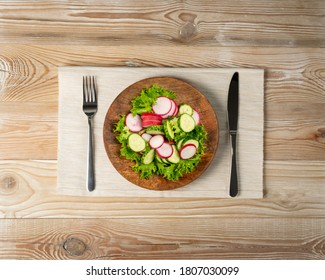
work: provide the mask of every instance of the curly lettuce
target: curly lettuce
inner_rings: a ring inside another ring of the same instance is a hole
[[[143,112],[152,112],[152,107],[155,103],[157,98],[160,96],[165,96],[175,100],[176,96],[176,95],[173,91],[167,90],[162,87],[158,86],[154,84],[151,87],[143,89],[138,96],[134,98],[131,102],[132,106],[131,112],[133,115],[145,113]]]

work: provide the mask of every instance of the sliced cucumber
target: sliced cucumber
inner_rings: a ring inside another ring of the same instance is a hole
[[[170,162],[165,158],[161,158],[156,152],[156,156],[155,157],[157,162],[160,163],[166,164],[170,164]]]
[[[181,115],[185,113],[191,116],[193,113],[193,109],[190,105],[186,104],[183,104],[179,106],[179,112],[178,110],[179,115]]]
[[[143,157],[143,163],[146,164],[150,164],[154,159],[155,155],[155,151],[154,149],[150,149],[149,152],[146,153]]]
[[[184,143],[184,138],[182,139],[177,142],[177,146],[176,146],[178,150],[179,151],[182,147],[183,141]]]
[[[166,138],[169,140],[175,139],[174,138],[174,132],[172,128],[171,124],[169,120],[167,120],[164,122],[165,134]]]
[[[196,149],[199,147],[199,142],[197,140],[193,139],[191,139],[187,140],[184,144],[184,145],[191,144],[195,145]]]
[[[179,125],[181,129],[185,132],[190,132],[195,128],[196,124],[195,120],[188,114],[186,112],[179,117]]]
[[[163,161],[162,160],[157,153],[155,153],[155,157],[157,161],[157,162],[162,163]]]
[[[131,133],[128,138],[128,146],[135,152],[140,152],[144,150],[146,146],[146,142],[145,141],[139,134],[135,133]]]
[[[178,163],[180,161],[180,157],[176,147],[175,145],[172,145],[173,151],[172,155],[167,159],[167,160],[172,163]]]

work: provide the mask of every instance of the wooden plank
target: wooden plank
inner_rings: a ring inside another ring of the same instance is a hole
[[[321,73],[324,69],[325,61],[325,49],[313,49],[267,48],[205,47],[175,47],[157,46],[154,50],[147,45],[137,49],[132,46],[111,47],[89,46],[67,46],[63,45],[51,46],[8,45],[1,45],[0,82],[0,101],[50,101],[57,102],[57,67],[70,65],[87,66],[91,65],[98,66],[144,66],[189,67],[205,67],[228,68],[234,67],[249,68],[262,68],[266,70],[265,78],[266,82],[266,102],[273,102],[292,101],[291,98],[297,101],[307,102],[324,103],[323,94],[323,82]]]
[[[256,219],[234,218],[200,218],[172,219],[81,219],[14,219],[0,220],[0,259],[133,259],[273,259],[324,259],[324,241],[325,219],[290,219],[286,218],[268,219],[260,218]]]
[[[321,78],[321,73],[319,66],[324,64],[324,54],[325,50],[322,48],[294,48],[284,47],[280,48],[274,47],[243,47],[239,48],[235,47],[191,46],[167,46],[163,45],[155,46],[143,46],[136,48],[133,46],[107,46],[93,45],[89,46],[77,45],[44,45],[6,44],[2,41],[1,46],[1,66],[2,70],[12,74],[20,75],[24,78],[29,78],[28,81],[49,79],[56,76],[56,67],[73,65],[86,66],[92,65],[97,66],[157,66],[188,67],[189,64],[193,67],[239,67],[272,69],[276,72],[270,77],[270,81],[280,79],[286,79],[286,75],[285,70],[295,71],[304,74],[305,78]],[[310,81],[311,85],[321,85],[317,81]],[[289,82],[299,78],[298,76],[292,78]]]
[[[57,103],[49,102],[0,102],[0,158],[4,159],[8,158],[25,159],[57,159]]]
[[[292,160],[299,159],[304,159],[325,160],[325,125],[324,121],[325,117],[325,113],[324,109],[325,103],[320,103],[296,101],[288,96],[284,102],[267,103],[265,129],[265,158],[271,160],[288,159]]]
[[[57,194],[56,185],[57,165],[56,161],[39,161],[1,160],[0,165],[0,217],[5,218],[52,218],[57,217],[74,218],[78,217],[85,218],[157,218],[183,218],[192,217],[211,218],[266,217],[273,218],[277,217],[288,218],[294,217],[305,218],[325,218],[325,194],[323,190],[325,179],[325,161],[265,161],[264,194],[263,200],[255,199],[212,199],[182,198],[125,198],[62,196]]]
[[[251,1],[237,5],[225,0],[221,1],[203,1],[195,0],[190,3],[171,0],[162,2],[155,0],[148,5],[146,0],[136,1],[111,2],[97,0],[93,2],[56,1],[52,3],[47,1],[42,1],[37,3],[30,1],[11,3],[1,1],[1,27],[0,41],[11,43],[74,44],[78,45],[85,44],[109,45],[133,44],[142,45],[173,45],[182,44],[220,46],[260,46],[321,47],[325,46],[324,13],[324,2],[320,0],[309,1],[302,3],[294,0],[288,1]]]

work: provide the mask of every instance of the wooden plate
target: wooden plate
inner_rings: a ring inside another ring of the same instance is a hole
[[[191,85],[179,79],[168,77],[155,77],[139,81],[129,86],[118,95],[111,105],[107,112],[104,123],[103,132],[103,138],[106,151],[109,158],[116,170],[125,178],[131,182],[141,187],[153,190],[168,190],[178,188],[186,185],[198,178],[210,164],[214,157],[218,146],[218,123],[215,112],[206,97]],[[177,104],[186,103],[190,105],[198,111],[200,115],[201,122],[204,126],[208,134],[207,147],[201,161],[193,172],[186,174],[178,181],[169,181],[160,176],[156,175],[149,179],[140,179],[139,173],[133,171],[131,167],[134,163],[124,158],[120,157],[120,143],[115,139],[116,135],[113,131],[114,126],[122,114],[127,114],[131,108],[131,100],[140,93],[142,89],[152,86],[154,83],[174,92],[177,96],[175,100]]]

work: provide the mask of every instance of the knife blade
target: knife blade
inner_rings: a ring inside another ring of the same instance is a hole
[[[237,134],[238,124],[239,90],[239,76],[238,72],[235,72],[232,77],[229,87],[228,96],[228,103],[227,105],[228,115],[229,135],[231,143],[231,166],[230,185],[230,189],[229,193],[231,197],[237,196],[238,192],[238,187],[237,164],[236,153],[237,149]]]

